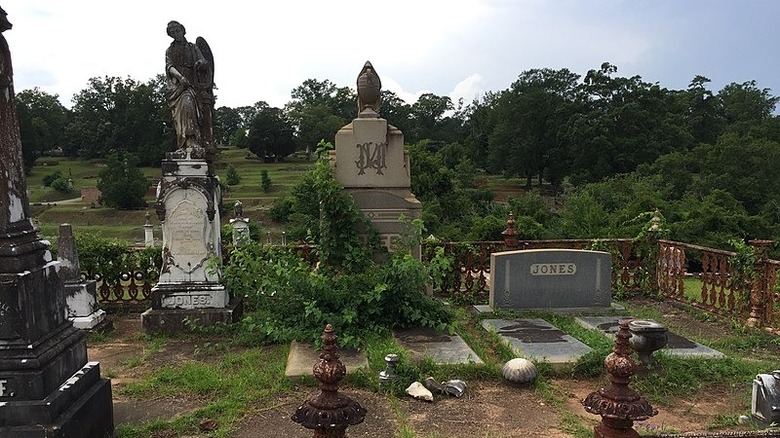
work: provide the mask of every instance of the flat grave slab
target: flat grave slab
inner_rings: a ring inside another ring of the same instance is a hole
[[[313,345],[292,341],[289,352],[285,372],[285,376],[294,378],[304,376],[313,376],[312,371],[314,366],[319,360],[320,351],[317,351]],[[365,352],[351,349],[338,349],[339,358],[346,368],[348,374],[353,372],[360,368],[368,368],[368,361]]]
[[[401,346],[408,350],[412,359],[418,360],[428,356],[437,364],[467,364],[471,363],[482,364],[483,362],[479,357],[458,334],[451,335],[438,332],[435,329],[424,327],[395,331],[395,337]]]
[[[533,319],[486,319],[482,321],[482,326],[486,329],[497,333],[515,352],[518,356],[530,359],[546,360],[553,366],[562,366],[576,363],[578,359],[593,350],[585,344],[562,331],[543,319],[537,318]]]
[[[672,355],[686,357],[706,357],[717,358],[726,356],[723,353],[688,339],[675,333],[671,330],[667,332],[668,342],[667,346],[660,350]],[[618,329],[618,317],[602,316],[575,317],[576,322],[588,329],[598,330],[609,336],[614,336]]]

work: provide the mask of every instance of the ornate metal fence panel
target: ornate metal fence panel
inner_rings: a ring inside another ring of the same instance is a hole
[[[158,273],[140,270],[131,270],[126,272],[114,273],[96,273],[82,272],[82,278],[96,280],[97,296],[101,307],[108,312],[134,311],[142,311],[151,306],[151,289],[157,281]]]
[[[658,242],[659,254],[657,265],[657,281],[661,294],[666,297],[690,304],[712,313],[744,320],[749,316],[750,285],[738,283],[728,260],[736,254],[732,252],[685,243],[662,240]]]

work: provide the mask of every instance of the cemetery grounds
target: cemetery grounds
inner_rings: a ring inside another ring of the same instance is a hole
[[[115,421],[119,438],[130,437],[307,437],[313,434],[290,419],[297,406],[318,389],[313,377],[291,380],[284,375],[289,345],[251,346],[219,333],[169,337],[142,333],[139,314],[112,314],[113,330],[89,334],[89,359],[100,362],[103,375],[112,379]],[[347,429],[348,436],[426,438],[463,437],[591,437],[599,417],[586,413],[578,401],[608,383],[601,361],[614,345],[603,334],[581,328],[568,317],[539,313],[560,328],[596,350],[572,367],[556,371],[542,363],[538,365],[540,376],[534,384],[523,386],[507,383],[501,377],[500,366],[513,355],[494,335],[482,329],[476,316],[461,308],[457,325],[459,334],[486,363],[482,365],[435,366],[431,361],[409,362],[409,368],[421,380],[430,375],[438,380],[463,379],[468,385],[462,398],[438,398],[432,403],[415,400],[399,391],[392,393],[378,391],[377,373],[384,369],[383,355],[400,350],[392,336],[371,340],[365,348],[371,368],[351,374],[341,383],[341,389],[369,410],[364,423]],[[757,373],[766,373],[779,367],[780,341],[777,337],[696,310],[636,297],[622,303],[633,316],[654,319],[679,334],[725,353],[725,359],[681,359],[661,354],[656,372],[634,378],[631,384],[659,410],[658,415],[635,425],[640,434],[750,430],[756,427],[740,423],[739,415],[749,415],[751,384]]]

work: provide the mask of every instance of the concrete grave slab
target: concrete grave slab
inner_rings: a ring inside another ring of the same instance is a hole
[[[531,359],[545,360],[553,366],[562,366],[576,363],[580,357],[593,350],[580,341],[565,333],[548,322],[539,318],[533,319],[486,319],[482,321],[482,326],[486,329],[497,333],[515,352],[520,357]]]
[[[482,364],[483,362],[479,357],[458,334],[451,335],[438,332],[434,329],[422,327],[396,331],[395,336],[397,340],[405,349],[409,351],[412,359],[418,360],[428,356],[437,364],[467,364],[471,363]]]
[[[285,376],[293,378],[305,376],[313,376],[312,371],[313,367],[319,360],[320,351],[317,351],[313,345],[292,341],[289,352],[285,372]],[[368,361],[365,352],[352,349],[343,349],[339,348],[337,351],[341,361],[345,366],[348,374],[353,372],[360,368],[368,368]]]
[[[671,355],[686,357],[708,357],[713,358],[726,357],[723,353],[688,339],[671,331],[667,331],[668,342],[667,346],[660,350]],[[618,317],[602,316],[575,317],[578,324],[586,328],[603,332],[607,336],[614,336],[618,329]]]

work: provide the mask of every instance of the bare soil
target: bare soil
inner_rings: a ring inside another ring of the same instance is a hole
[[[348,435],[352,437],[393,438],[403,429],[412,431],[419,437],[550,437],[554,438],[574,436],[561,430],[565,417],[575,414],[587,428],[596,425],[599,418],[584,411],[580,402],[587,394],[607,384],[606,378],[585,380],[559,379],[551,383],[566,399],[562,405],[550,406],[532,389],[495,380],[469,381],[466,393],[460,398],[442,398],[430,403],[407,398],[393,399],[385,395],[350,387],[341,389],[368,409],[364,423],[349,428]],[[114,412],[116,424],[140,424],[160,418],[164,419],[189,412],[202,405],[203,401],[193,397],[136,398],[118,394],[117,388],[144,377],[158,367],[190,360],[215,360],[205,355],[194,354],[198,345],[194,341],[169,339],[158,352],[145,352],[139,314],[110,316],[115,329],[108,334],[109,341],[89,344],[89,360],[100,362],[103,375],[111,377],[114,390]],[[710,387],[660,408],[658,415],[637,425],[637,430],[648,429],[681,432],[700,431],[708,428],[722,416],[735,416],[749,411],[744,395],[729,388]],[[292,412],[316,389],[301,385],[294,395],[283,395],[270,406],[247,406],[247,413],[230,436],[234,438],[267,437],[307,437],[313,434],[291,420]],[[700,321],[689,313],[667,304],[646,303],[651,306],[660,306],[664,315],[673,319],[672,329],[684,335],[715,336],[730,327],[725,323]],[[152,438],[171,438],[176,435],[159,433]],[[137,359],[142,356],[146,358],[141,364]]]

